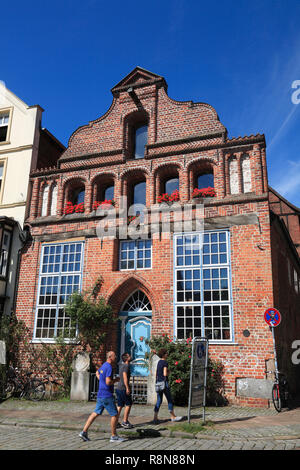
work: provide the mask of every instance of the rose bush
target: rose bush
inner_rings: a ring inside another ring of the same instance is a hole
[[[165,348],[168,352],[168,358],[167,358],[169,373],[168,379],[174,404],[180,406],[185,406],[188,404],[189,392],[190,372],[192,349],[192,338],[182,341],[173,341],[168,335],[164,334],[161,336],[154,336],[145,342],[150,346],[150,352],[145,357],[150,360],[154,354],[157,354],[160,349]],[[224,396],[224,383],[223,379],[224,367],[222,363],[208,358],[207,393],[207,404],[218,406],[226,403]]]

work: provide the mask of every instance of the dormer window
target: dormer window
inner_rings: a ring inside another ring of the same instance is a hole
[[[143,125],[136,128],[135,127],[134,142],[134,157],[135,159],[144,158],[145,151],[145,147],[147,143],[148,137],[148,127],[147,125]]]

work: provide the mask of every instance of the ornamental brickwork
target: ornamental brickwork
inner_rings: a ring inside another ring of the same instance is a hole
[[[180,205],[191,204],[192,218],[196,217],[196,201],[192,196],[200,175],[213,174],[215,196],[204,201],[204,216],[205,230],[210,233],[223,230],[229,233],[228,258],[230,277],[230,336],[211,338],[209,350],[211,357],[223,361],[225,368],[225,393],[229,402],[244,405],[268,406],[268,399],[255,396],[237,396],[237,378],[266,379],[266,362],[273,357],[272,337],[269,328],[263,320],[263,313],[270,306],[283,306],[283,327],[280,342],[284,344],[282,362],[296,389],[295,372],[289,361],[291,341],[300,337],[299,292],[292,281],[287,287],[293,294],[289,305],[282,305],[282,292],[278,293],[279,269],[288,262],[300,278],[300,266],[294,245],[271,211],[267,174],[265,137],[260,134],[230,139],[215,110],[209,104],[173,101],[167,94],[167,85],[164,78],[138,67],[111,89],[113,96],[112,105],[103,116],[77,129],[70,137],[68,146],[55,167],[39,169],[31,174],[31,199],[27,223],[30,228],[32,238],[22,253],[17,301],[17,316],[25,321],[35,336],[42,246],[61,243],[84,242],[84,252],[82,268],[82,289],[90,288],[101,274],[103,281],[101,293],[113,307],[115,314],[119,316],[126,299],[138,289],[146,294],[152,307],[151,334],[156,335],[165,333],[173,337],[178,333],[179,323],[175,308],[174,253],[173,233],[168,238],[159,233],[152,240],[151,268],[121,270],[120,265],[120,239],[99,240],[96,229],[99,218],[95,210],[95,204],[110,186],[114,188],[114,199],[118,228],[124,223],[119,216],[121,197],[125,196],[132,201],[135,185],[144,181],[146,206],[159,208],[158,199],[164,191],[166,181],[173,178],[179,181]],[[148,135],[143,158],[133,158],[133,132],[141,123],[147,125]],[[81,189],[84,193],[83,210],[66,213],[65,208],[73,194]],[[106,348],[120,350],[118,327],[116,323],[109,330]],[[275,260],[280,250],[285,253],[279,265]],[[207,330],[220,332],[218,325]],[[210,323],[202,317],[202,327]],[[215,316],[212,320],[217,325],[218,320]]]

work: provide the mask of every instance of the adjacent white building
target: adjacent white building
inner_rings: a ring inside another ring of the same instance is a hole
[[[29,106],[12,92],[0,81],[0,318],[3,313],[9,314],[14,308],[15,289],[18,278],[18,267],[19,251],[29,235],[24,229],[24,221],[26,217],[27,203],[29,199],[29,178],[30,172],[42,167],[55,166],[58,158],[65,148],[50,132],[41,127],[43,109],[39,105]]]

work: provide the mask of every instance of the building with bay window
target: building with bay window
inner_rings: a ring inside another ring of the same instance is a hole
[[[32,331],[32,340],[37,346],[41,342],[52,342],[61,331],[67,332],[71,325],[63,310],[66,300],[73,291],[90,289],[101,275],[102,281],[100,293],[112,307],[118,321],[109,326],[104,350],[116,349],[119,357],[125,350],[133,354],[132,375],[139,378],[148,374],[143,366],[148,347],[144,339],[164,333],[183,341],[192,336],[204,336],[209,339],[209,355],[225,363],[225,394],[230,403],[267,406],[268,398],[260,391],[274,359],[271,333],[264,319],[264,310],[275,306],[282,312],[282,324],[276,330],[280,368],[286,372],[294,389],[299,387],[297,376],[298,366],[291,363],[292,344],[300,335],[299,287],[300,266],[296,243],[299,238],[299,210],[293,205],[293,232],[286,222],[283,213],[274,209],[279,195],[269,189],[267,173],[265,136],[260,134],[231,139],[213,107],[208,104],[176,101],[168,96],[165,78],[136,66],[133,71],[112,88],[113,99],[109,110],[94,121],[84,124],[71,135],[68,146],[59,158],[54,168],[33,168],[30,175],[31,196],[26,219],[31,235],[22,252],[16,312]],[[113,230],[114,236],[99,236],[99,224],[105,221]],[[189,215],[188,225],[177,224],[176,213],[186,210]],[[247,393],[239,391],[239,379],[250,381]],[[163,210],[169,207],[169,229],[165,232]],[[143,235],[132,237],[129,232],[132,225],[143,230]]]

